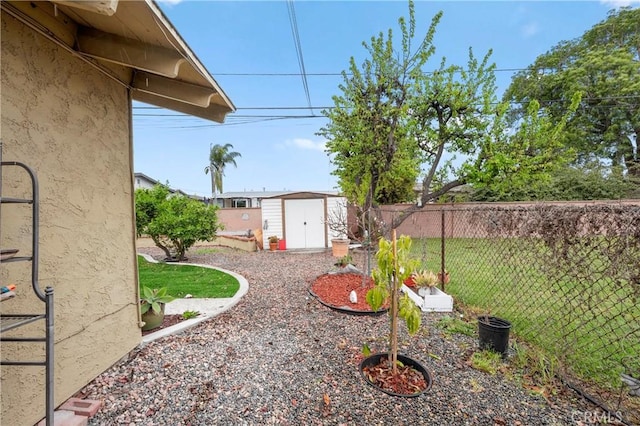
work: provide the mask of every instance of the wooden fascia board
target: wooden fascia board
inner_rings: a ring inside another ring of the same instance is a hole
[[[133,89],[132,92],[133,99],[138,101],[187,114],[220,123],[224,122],[227,113],[232,112],[228,107],[216,104],[212,104],[204,108],[180,101],[157,95],[149,92]]]
[[[145,0],[149,8],[157,17],[164,28],[173,38],[182,51],[190,58],[190,61],[195,70],[207,80],[220,95],[226,105],[234,112],[236,109],[233,103],[227,96],[212,76],[183,39],[169,21],[157,5],[154,0]]]
[[[180,65],[188,61],[178,52],[158,46],[143,43],[139,41],[122,37],[86,27],[79,27],[77,37],[77,48],[80,53],[95,58],[172,78],[177,77]]]
[[[108,16],[113,16],[116,12],[119,0],[51,0],[52,2],[83,10]]]
[[[197,106],[205,108],[209,106],[215,97],[220,98],[219,94],[213,89],[179,81],[156,75],[144,72],[136,72],[131,86],[136,90],[149,93],[171,99],[188,103]]]
[[[52,3],[39,1],[35,2],[23,1],[14,1],[8,2],[2,1],[2,8],[12,9],[30,22],[42,28],[42,31],[47,31],[55,38],[68,47],[73,47],[75,40],[75,35],[77,30],[77,26],[76,22],[61,11],[56,8]]]

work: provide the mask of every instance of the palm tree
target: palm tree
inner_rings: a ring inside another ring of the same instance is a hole
[[[211,179],[212,195],[214,200],[217,204],[217,194],[216,190],[222,193],[223,191],[223,184],[222,179],[224,175],[224,170],[227,164],[232,164],[237,167],[235,159],[237,157],[241,157],[241,154],[237,152],[228,150],[233,149],[233,145],[228,143],[224,145],[214,144],[210,144],[209,165],[204,169],[205,174],[210,173]]]

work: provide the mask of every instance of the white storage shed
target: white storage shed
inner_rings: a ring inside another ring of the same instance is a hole
[[[296,192],[263,199],[261,204],[263,225],[263,241],[264,247],[268,247],[268,237],[275,235],[280,239],[285,239],[286,249],[302,249],[325,248],[331,247],[331,240],[335,238],[345,238],[345,235],[339,235],[331,230],[328,225],[328,219],[334,217],[347,217],[347,206],[346,199],[334,193],[300,192]]]

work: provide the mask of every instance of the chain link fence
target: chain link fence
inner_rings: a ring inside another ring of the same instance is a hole
[[[451,281],[445,290],[458,302],[512,322],[512,333],[543,351],[555,371],[564,381],[587,397],[595,400],[630,424],[640,424],[640,388],[637,397],[633,395],[633,378],[640,379],[640,204],[611,203],[586,205],[557,205],[537,204],[525,206],[506,205],[498,206],[485,205],[476,207],[430,206],[409,216],[398,228],[398,233],[409,235],[416,239],[414,247],[429,269],[440,270],[443,265],[451,273]],[[386,224],[398,218],[401,211],[397,208],[383,208],[382,215]]]

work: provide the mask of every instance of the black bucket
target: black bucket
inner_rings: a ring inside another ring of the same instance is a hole
[[[509,335],[511,324],[509,321],[495,317],[478,317],[479,333],[479,345],[481,349],[487,349],[501,354],[505,357],[508,349]]]
[[[370,381],[368,376],[364,371],[365,366],[366,367],[374,366],[379,364],[383,358],[388,359],[390,355],[387,353],[377,353],[364,358],[361,362],[359,366],[360,373],[366,382],[373,387],[389,395],[394,396],[409,398],[417,397],[430,390],[432,383],[432,379],[427,369],[418,361],[406,356],[399,354],[397,356],[397,360],[406,366],[409,366],[423,375],[423,376],[428,387],[416,393],[410,394],[401,394],[382,388]]]

